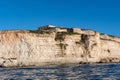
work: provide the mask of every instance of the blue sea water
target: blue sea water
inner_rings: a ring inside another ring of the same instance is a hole
[[[48,66],[34,67],[30,67],[14,68],[0,68],[0,80],[120,80],[120,64],[116,64],[110,63],[112,64],[83,64],[76,65],[74,64],[70,65]]]

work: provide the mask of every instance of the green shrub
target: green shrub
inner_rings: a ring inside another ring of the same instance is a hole
[[[49,31],[37,30],[29,30],[30,33],[42,34],[49,34],[50,32]]]

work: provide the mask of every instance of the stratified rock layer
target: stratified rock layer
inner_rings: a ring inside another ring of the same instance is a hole
[[[45,33],[41,34],[29,32],[30,31],[24,31],[17,30],[13,31],[1,31],[0,34],[0,65],[3,66],[7,67],[16,66],[29,66],[34,65],[53,64],[71,63],[75,63],[102,62],[120,62],[120,38],[104,35],[100,35],[100,33],[92,31],[91,30],[91,34],[90,31],[81,31],[81,33],[77,34],[68,34],[52,32],[53,33]]]

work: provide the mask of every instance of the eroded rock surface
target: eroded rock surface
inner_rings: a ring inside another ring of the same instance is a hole
[[[50,33],[42,33],[44,34],[39,33],[35,33],[28,31],[24,31],[17,30],[13,31],[1,31],[0,34],[0,66],[10,67],[13,66],[30,66],[34,65],[51,64],[73,63],[80,63],[99,62],[120,62],[120,38],[108,36],[106,35],[100,35],[100,33],[92,31],[84,31],[78,34],[71,34],[67,33],[67,34],[61,32],[61,33],[52,32]]]

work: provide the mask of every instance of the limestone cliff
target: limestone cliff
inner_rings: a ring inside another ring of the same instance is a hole
[[[25,66],[34,65],[49,64],[49,63],[53,64],[72,63],[82,63],[87,62],[85,63],[92,62],[120,62],[120,38],[115,37],[102,34],[89,30],[80,30],[79,33],[75,33],[59,32],[55,32],[55,31],[47,33],[38,33],[31,31],[13,30],[15,31],[10,30],[12,31],[0,31],[0,66],[10,67],[11,66]]]

